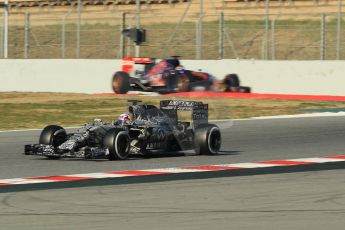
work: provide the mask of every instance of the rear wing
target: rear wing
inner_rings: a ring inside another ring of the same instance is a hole
[[[127,72],[130,75],[132,75],[134,70],[134,65],[136,64],[151,65],[155,64],[155,59],[153,58],[138,58],[130,57],[126,57],[121,59],[121,71]]]
[[[208,122],[208,104],[203,104],[202,102],[192,101],[167,100],[162,100],[164,101],[160,101],[160,109],[174,122],[175,122],[176,125],[178,121],[178,110],[185,111],[192,111],[192,119],[194,126],[195,127],[196,127],[202,124],[207,124]]]

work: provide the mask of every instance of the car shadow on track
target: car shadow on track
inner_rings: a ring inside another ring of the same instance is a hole
[[[163,153],[158,152],[147,155],[139,156],[139,158],[149,159],[154,158],[164,158],[181,157],[192,156],[199,157],[199,155],[198,155],[193,152],[188,151],[186,152],[171,152],[167,153],[161,152]],[[223,151],[219,151],[219,153],[215,155],[210,156],[212,157],[222,156],[229,155],[239,155],[241,151],[231,151],[221,150]]]
[[[123,161],[143,160],[148,159],[167,158],[182,157],[188,157],[193,156],[198,157],[200,156],[191,151],[187,151],[185,152],[168,152],[170,153],[164,152],[156,152],[148,154],[142,155],[129,155],[129,157],[125,160]],[[72,161],[70,162],[78,161],[82,161],[99,162],[110,161],[107,159],[102,158],[96,159],[72,158],[51,159],[42,157],[43,158],[33,158],[29,160],[33,160],[54,161],[61,161],[65,162]],[[214,157],[221,156],[225,156],[229,155],[230,156],[234,155],[238,155],[243,151],[237,151],[221,150],[215,155],[210,155],[208,156]]]
[[[244,152],[242,151],[235,151],[221,150],[223,151],[218,151],[220,152],[216,155],[214,156],[220,155],[224,155],[222,156],[227,155],[240,155],[241,152]]]

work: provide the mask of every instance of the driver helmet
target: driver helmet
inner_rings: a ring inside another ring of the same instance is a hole
[[[118,122],[120,125],[129,124],[129,123],[131,120],[130,115],[126,113],[124,113],[120,115],[118,121]]]

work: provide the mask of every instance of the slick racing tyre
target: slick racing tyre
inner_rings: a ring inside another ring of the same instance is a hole
[[[54,145],[52,146],[57,147],[60,145],[65,141],[66,137],[66,133],[65,129],[59,126],[55,125],[49,125],[42,130],[39,140],[39,144],[50,145]]]
[[[238,87],[240,86],[240,82],[239,78],[237,74],[229,74],[227,75],[226,75],[223,81],[223,82],[225,86],[225,92],[231,92],[233,87]]]
[[[107,156],[109,161],[110,160],[123,160],[127,158],[129,154],[130,148],[130,138],[128,132],[122,129],[116,128],[115,128],[108,131],[104,139],[104,147],[108,148],[109,153]]]
[[[197,154],[204,155],[214,155],[218,154],[219,151],[221,146],[221,133],[219,127],[213,124],[204,124],[196,128],[195,133],[194,141],[195,143],[195,150]]]
[[[54,148],[57,147],[63,143],[66,139],[66,133],[65,129],[59,126],[55,125],[49,125],[43,129],[40,135],[39,142],[39,144],[50,145],[52,145]],[[55,159],[59,157],[50,156],[46,156],[51,159]]]
[[[130,77],[127,72],[119,71],[113,75],[112,84],[112,88],[115,93],[120,94],[126,94],[130,89]]]

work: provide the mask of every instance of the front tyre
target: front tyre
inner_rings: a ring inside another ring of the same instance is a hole
[[[122,71],[118,71],[113,75],[112,84],[112,88],[115,93],[120,94],[126,94],[130,89],[130,77],[127,72]]]
[[[55,125],[49,125],[43,129],[40,135],[39,142],[39,144],[50,145],[57,147],[63,143],[66,139],[66,133],[65,129],[59,126]]]
[[[109,153],[107,156],[109,161],[110,160],[123,160],[127,158],[128,158],[129,153],[130,149],[130,138],[128,132],[122,129],[116,128],[108,131],[105,137],[103,142],[104,146],[108,149]]]
[[[62,143],[66,141],[66,133],[65,129],[60,126],[54,125],[49,125],[43,129],[40,135],[39,142],[39,144],[47,145],[51,145],[55,148],[62,144]],[[55,159],[59,157],[51,156],[46,156],[51,159]]]
[[[234,91],[231,89],[236,88],[240,86],[240,82],[239,78],[237,74],[229,74],[227,75],[226,75],[223,81],[223,82],[225,86],[225,92],[230,92]]]
[[[214,155],[218,154],[219,151],[221,146],[221,133],[219,127],[213,124],[204,124],[196,128],[195,133],[194,142],[195,140],[195,150],[197,154],[204,155]]]

